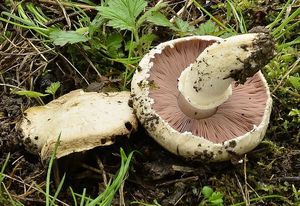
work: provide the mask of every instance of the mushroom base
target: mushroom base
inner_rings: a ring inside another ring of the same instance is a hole
[[[199,109],[194,107],[186,100],[184,96],[180,93],[177,100],[178,101],[178,105],[182,112],[187,116],[193,119],[201,119],[209,117],[215,114],[217,110],[217,107],[210,109],[205,110],[203,109]]]

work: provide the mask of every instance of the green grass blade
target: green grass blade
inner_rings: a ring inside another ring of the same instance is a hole
[[[26,14],[26,13],[23,8],[21,4],[20,3],[17,7],[18,15],[19,13],[20,17],[29,22],[30,22],[30,24],[34,25],[34,23]]]
[[[288,0],[287,2],[282,9],[278,15],[273,22],[268,25],[267,28],[271,30],[272,30],[275,25],[281,20],[282,16],[286,10],[287,8],[290,4],[292,0]]]
[[[66,175],[64,174],[59,184],[53,197],[51,203],[51,205],[55,205],[55,202],[62,188]]]
[[[127,173],[133,154],[133,152],[131,152],[128,156],[128,158],[122,148],[120,149],[121,159],[121,165],[119,171],[118,171],[116,176],[111,184],[109,183],[105,191],[101,194],[95,199],[88,204],[88,206],[94,206],[98,204],[102,206],[109,206],[115,194],[120,187]]]
[[[240,28],[241,33],[247,33],[247,30],[243,16],[240,10],[241,9],[236,9],[232,2],[229,0],[227,2],[231,8],[232,11],[234,16],[236,19],[239,25],[239,30]]]
[[[1,185],[5,177],[5,175],[3,175],[3,174],[8,163],[10,157],[10,153],[9,152],[1,168],[0,177],[0,183]],[[0,185],[0,195],[2,191],[2,188]]]
[[[44,27],[44,23],[45,23],[49,20],[45,18],[32,3],[30,3],[26,5],[27,9],[34,15],[35,19],[36,22],[40,25]]]
[[[74,206],[77,206],[77,201],[76,196],[72,188],[70,187],[69,187],[71,194],[74,204]]]
[[[288,47],[292,46],[296,44],[300,44],[300,37],[299,37],[294,40],[290,42],[284,43],[278,46],[278,50],[281,50]]]
[[[285,29],[283,28],[290,22],[298,16],[300,15],[300,8],[299,8],[295,11],[280,24],[282,25],[279,25],[276,29],[272,31],[272,35],[276,38],[278,37],[278,33],[280,36],[280,32]]]
[[[55,144],[55,146],[54,150],[51,155],[50,161],[48,167],[46,181],[46,206],[49,206],[50,204],[50,184],[51,172],[52,168],[56,155],[57,148],[58,148],[61,135],[62,134],[60,134]]]
[[[30,20],[22,18],[10,13],[6,12],[2,12],[1,14],[10,18],[11,19],[12,19],[21,23],[28,26],[37,26],[30,21]],[[3,21],[6,20],[6,21],[10,21],[10,20],[3,19]],[[15,23],[16,23],[18,22],[13,22]],[[11,21],[12,22],[14,21]]]
[[[11,203],[8,205],[15,206],[24,206],[23,204],[13,199],[9,192],[6,190],[6,194],[8,197],[8,201],[6,196],[4,197],[5,199],[4,198],[5,203],[9,203],[7,202]],[[2,186],[5,190],[5,186],[3,182],[2,182],[0,186],[1,188]],[[1,196],[1,192],[0,194]]]
[[[85,189],[84,187],[83,192],[81,197],[80,206],[84,206],[85,197],[86,195],[86,187]]]
[[[0,21],[1,21],[17,26],[22,28],[34,30],[35,31],[43,36],[48,38],[49,29],[42,28],[34,26],[30,26],[22,24],[17,23],[13,21],[8,20],[1,17],[0,16]]]

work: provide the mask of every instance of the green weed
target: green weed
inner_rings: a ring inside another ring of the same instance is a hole
[[[60,82],[53,82],[46,88],[45,93],[35,92],[37,91],[23,90],[15,91],[17,90],[11,90],[13,94],[14,94],[27,97],[28,98],[32,98],[36,99],[39,104],[44,105],[44,103],[42,99],[42,97],[48,96],[50,94],[52,95],[53,99],[55,99],[55,95],[57,91],[60,87]]]
[[[208,186],[204,186],[201,191],[202,194],[204,198],[203,199],[199,204],[198,206],[202,206],[206,205],[213,206],[223,206],[223,194],[219,192],[215,191],[210,187]]]

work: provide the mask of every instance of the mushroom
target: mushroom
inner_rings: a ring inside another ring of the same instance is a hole
[[[133,107],[139,120],[149,133],[158,143],[171,152],[189,159],[215,161],[229,160],[232,156],[244,154],[256,147],[261,141],[268,125],[272,102],[266,80],[259,70],[265,66],[274,55],[274,42],[269,33],[250,33],[235,36],[224,39],[212,36],[194,36],[177,39],[162,43],[151,50],[141,61],[133,77],[131,86]]]
[[[25,142],[30,142],[32,152],[36,151],[40,153],[42,160],[47,159],[53,151],[55,145],[60,135],[60,142],[56,154],[57,158],[76,152],[88,150],[98,146],[110,145],[114,143],[116,137],[121,136],[129,136],[131,132],[137,129],[137,121],[132,109],[128,105],[128,101],[130,97],[130,92],[114,92],[108,93],[86,92],[82,90],[75,90],[51,102],[44,106],[31,107],[24,112],[24,117],[21,121],[19,126],[22,132]]]

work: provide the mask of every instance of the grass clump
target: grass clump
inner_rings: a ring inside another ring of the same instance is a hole
[[[71,195],[74,201],[71,205],[90,206],[100,205],[103,206],[107,206],[111,205],[114,199],[115,195],[118,191],[125,180],[128,172],[131,160],[132,160],[133,152],[132,152],[127,156],[121,147],[120,152],[121,164],[119,169],[115,175],[114,178],[110,179],[108,184],[105,190],[95,198],[88,197],[86,193],[86,189],[84,189],[82,194],[75,193],[73,189],[70,186]],[[51,195],[51,190],[53,190],[51,176],[53,168],[53,164],[55,163],[55,152],[53,152],[49,161],[46,178],[45,188],[40,187],[42,186],[36,184],[30,185],[35,191],[35,195],[43,195],[45,200],[43,204],[47,206],[66,205],[66,206],[70,204],[68,204],[58,199],[58,197],[63,188],[64,182],[66,177],[65,173],[62,178],[54,192],[54,195]],[[0,176],[0,201],[1,205],[7,205],[22,206],[26,205],[22,203],[23,198],[21,198],[17,195],[12,195],[10,191],[6,188],[6,179],[9,180],[9,179],[16,180],[5,173],[5,170],[9,163],[10,155],[9,153],[1,167]],[[55,151],[59,145],[57,142]],[[30,202],[30,198],[26,201]],[[24,185],[25,188],[28,185]]]

